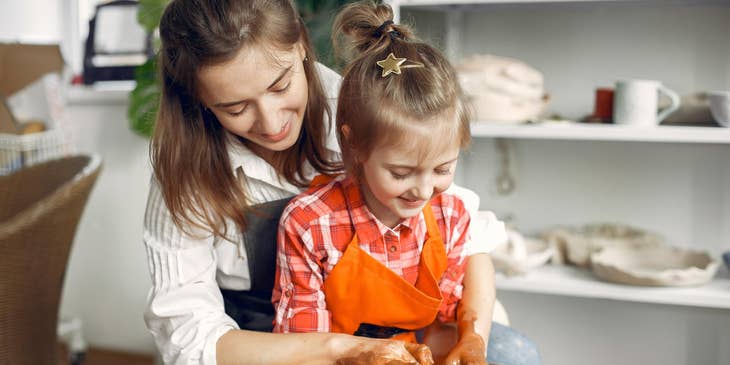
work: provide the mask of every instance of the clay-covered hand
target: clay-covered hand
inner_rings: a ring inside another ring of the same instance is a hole
[[[474,321],[461,321],[458,326],[459,328],[459,340],[443,361],[441,365],[487,365],[486,358],[486,348],[485,343],[481,336],[474,331]]]
[[[433,359],[429,348],[424,345],[407,343],[402,341],[385,340],[375,339],[363,339],[363,343],[356,350],[344,355],[341,359],[337,360],[336,365],[433,365]]]

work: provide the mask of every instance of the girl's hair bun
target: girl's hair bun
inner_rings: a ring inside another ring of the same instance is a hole
[[[361,1],[344,6],[335,19],[333,27],[332,40],[336,54],[342,60],[349,61],[372,51],[378,52],[387,47],[394,42],[415,40],[416,38],[409,26],[394,23],[392,8],[386,4],[376,4],[371,1]]]

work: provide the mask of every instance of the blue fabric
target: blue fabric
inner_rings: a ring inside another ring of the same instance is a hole
[[[536,344],[526,337],[513,329],[493,321],[491,329],[487,349],[487,362],[491,365],[540,365],[541,361],[538,349]]]

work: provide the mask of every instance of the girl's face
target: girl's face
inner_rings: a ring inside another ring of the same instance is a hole
[[[259,47],[242,48],[232,60],[219,64],[203,67],[198,73],[199,95],[204,105],[214,114],[225,129],[234,134],[246,139],[267,151],[282,151],[292,146],[299,136],[308,99],[308,87],[303,62],[305,55],[304,49],[299,43],[290,50],[264,49]]]
[[[363,193],[369,209],[382,223],[392,228],[404,219],[417,215],[432,198],[447,189],[452,184],[460,147],[457,142],[439,149],[436,153],[432,152],[425,158],[421,158],[414,146],[379,146],[375,148],[366,161],[362,162]]]

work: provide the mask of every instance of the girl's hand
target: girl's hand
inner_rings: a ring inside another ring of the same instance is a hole
[[[357,338],[358,344],[336,361],[336,365],[432,365],[433,361],[431,353],[428,347],[424,345],[407,343],[402,341],[387,340],[379,339],[363,339]]]
[[[456,345],[452,349],[442,363],[442,365],[487,365],[486,358],[486,351],[485,344],[481,336],[473,332],[462,334]]]

